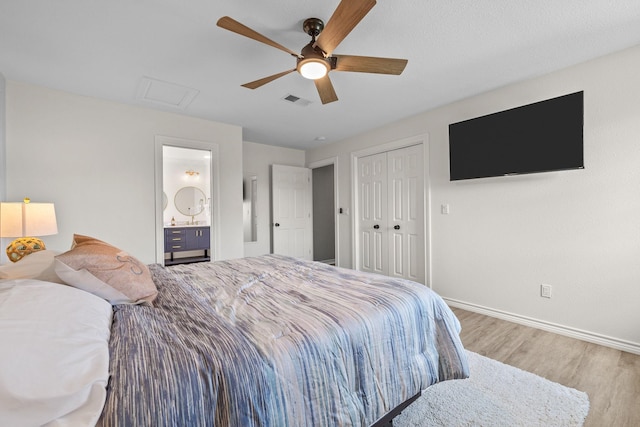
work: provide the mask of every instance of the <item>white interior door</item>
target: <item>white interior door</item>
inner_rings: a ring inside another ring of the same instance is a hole
[[[425,260],[424,245],[424,190],[423,149],[422,144],[387,152],[388,196],[389,270],[388,275],[407,279],[424,283]]]
[[[386,153],[363,157],[358,160],[359,218],[359,237],[360,243],[359,265],[361,270],[387,275],[388,271],[387,248],[387,218],[388,214],[387,203],[387,157]]]
[[[273,253],[312,260],[313,256],[312,223],[312,192],[311,169],[279,165],[272,165],[272,231]]]
[[[358,268],[362,270],[425,283],[424,216],[424,175],[423,148],[421,144],[382,153],[358,158],[358,252]]]

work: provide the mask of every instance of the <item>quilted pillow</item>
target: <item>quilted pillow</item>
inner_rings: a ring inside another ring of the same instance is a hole
[[[122,304],[146,304],[151,305],[157,294],[157,289],[147,266],[126,252],[109,244],[95,238],[76,234],[73,238],[72,249],[56,257],[55,272],[67,284],[89,292],[105,299],[113,305]]]

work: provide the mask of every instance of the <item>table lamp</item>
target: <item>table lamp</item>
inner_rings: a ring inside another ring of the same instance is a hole
[[[25,198],[23,202],[0,202],[0,237],[4,237],[17,238],[8,245],[6,251],[8,258],[13,262],[17,262],[25,256],[33,252],[46,249],[45,245],[43,241],[33,236],[42,236],[58,234],[54,204],[52,203],[30,203],[29,199]]]

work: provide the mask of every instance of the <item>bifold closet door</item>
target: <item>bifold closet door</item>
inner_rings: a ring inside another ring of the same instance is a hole
[[[425,261],[424,236],[424,180],[423,145],[418,145],[364,157],[358,159],[358,189],[359,193],[358,208],[359,219],[358,224],[359,245],[358,266],[360,270],[413,280],[424,283]]]
[[[387,241],[387,217],[388,213],[387,204],[387,157],[386,153],[363,157],[358,160],[358,176],[359,204],[358,208],[359,220],[359,270],[388,275]]]
[[[424,210],[424,181],[423,148],[422,144],[387,152],[388,194],[388,241],[389,271],[388,275],[407,279],[424,283],[425,279]]]

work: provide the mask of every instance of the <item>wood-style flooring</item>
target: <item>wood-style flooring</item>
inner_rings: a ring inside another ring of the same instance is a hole
[[[640,427],[640,356],[502,320],[456,308],[452,308],[462,325],[461,340],[468,350],[519,368],[564,385],[587,393],[590,401],[590,409],[584,427]]]

